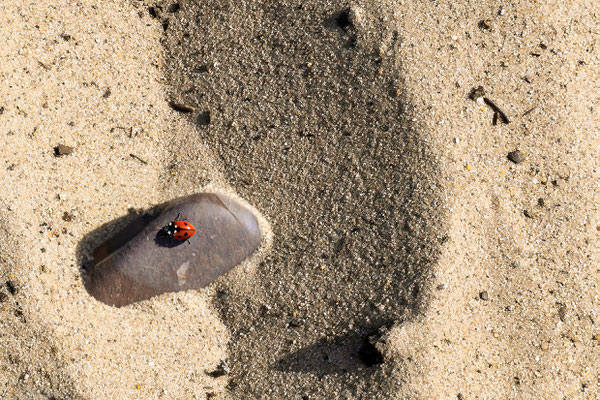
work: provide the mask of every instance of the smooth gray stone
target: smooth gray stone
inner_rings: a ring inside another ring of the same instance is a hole
[[[86,286],[89,293],[102,302],[119,307],[164,293],[205,287],[249,256],[259,247],[262,239],[262,232],[257,220],[252,212],[231,198],[222,194],[201,193],[176,199],[155,208],[153,214],[139,217],[113,237],[96,248],[93,253],[93,264],[88,270]],[[196,227],[196,233],[188,242],[166,237],[160,230],[176,217],[177,213]]]

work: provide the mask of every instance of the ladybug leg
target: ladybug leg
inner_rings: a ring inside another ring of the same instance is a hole
[[[177,217],[175,218],[176,222],[178,220],[180,220],[180,214],[178,211]]]

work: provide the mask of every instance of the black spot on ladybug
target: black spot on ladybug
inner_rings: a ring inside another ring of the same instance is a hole
[[[186,222],[182,223],[187,226],[189,224]]]
[[[185,232],[184,235],[185,236],[187,237],[188,236],[188,232]]]

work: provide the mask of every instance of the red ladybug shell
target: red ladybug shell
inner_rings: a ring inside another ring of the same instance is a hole
[[[175,231],[173,237],[178,240],[186,240],[193,236],[196,232],[195,228],[192,224],[187,221],[183,220],[172,221],[175,227]]]

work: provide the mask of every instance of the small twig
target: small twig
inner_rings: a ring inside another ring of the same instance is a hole
[[[523,113],[522,117],[523,115],[523,117],[527,115],[533,111],[533,109],[534,111],[536,107],[534,107],[530,109]]]
[[[174,110],[183,113],[189,113],[193,112],[195,108],[191,106],[184,104],[179,103],[172,101],[171,101],[167,104]]]
[[[510,122],[508,118],[504,112],[492,101],[488,98],[487,97],[483,97],[484,102],[498,114],[501,120],[504,124],[508,124]]]
[[[146,161],[135,155],[130,153],[130,155],[131,157],[136,159],[145,165],[149,164],[146,162],[148,161]]]

